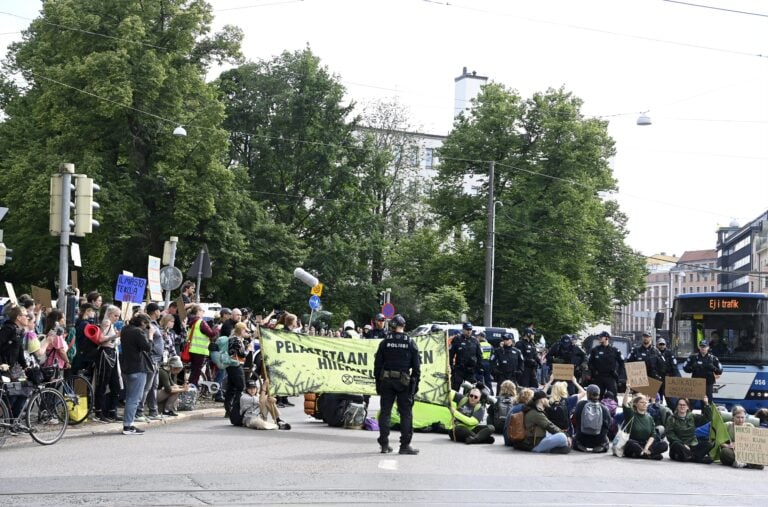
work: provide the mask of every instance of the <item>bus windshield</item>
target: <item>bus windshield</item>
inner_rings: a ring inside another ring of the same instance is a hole
[[[766,299],[764,295],[750,294],[731,295],[731,293],[707,293],[691,295],[696,297],[682,296],[676,299],[673,317],[673,334],[678,355],[683,356],[697,352],[702,339],[709,341],[711,353],[717,356],[722,363],[739,364],[768,364],[768,331],[766,307]]]

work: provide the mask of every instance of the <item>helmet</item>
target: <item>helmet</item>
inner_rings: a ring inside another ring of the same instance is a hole
[[[535,335],[535,331],[531,328],[526,328],[523,333],[524,336],[533,336]]]
[[[343,324],[343,329],[355,329],[355,325],[354,321],[350,319],[351,320],[346,320]]]
[[[465,330],[472,330],[473,328],[473,326],[471,322],[464,322],[462,326],[462,329]]]
[[[407,324],[405,320],[400,314],[396,315],[392,318],[392,323],[394,327],[403,327]]]
[[[502,336],[502,340],[514,340],[514,335],[511,333],[504,333]]]
[[[384,313],[377,313],[374,318],[374,320],[378,321],[382,321],[387,319],[386,318],[383,314]]]
[[[571,335],[565,334],[561,337],[560,341],[562,345],[569,345],[572,343],[572,339]]]

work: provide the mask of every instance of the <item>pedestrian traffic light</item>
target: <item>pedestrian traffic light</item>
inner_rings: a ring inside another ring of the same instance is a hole
[[[0,242],[0,266],[5,265],[7,262],[12,260],[11,254],[12,250],[6,247],[6,245],[2,242]]]
[[[70,214],[75,205],[72,199],[72,194],[74,190],[74,186],[70,183],[67,189],[63,189],[65,180],[62,174],[55,174],[51,177],[50,186],[49,228],[50,235],[60,235],[62,232],[62,199],[64,195],[69,203],[67,210],[66,222],[70,232],[75,223],[70,219]]]
[[[93,211],[100,208],[99,204],[93,200],[94,193],[100,190],[99,186],[93,182],[93,179],[83,175],[76,175],[75,182],[75,199],[74,232],[75,236],[81,237],[92,232],[93,228],[100,226],[99,222],[93,219]]]

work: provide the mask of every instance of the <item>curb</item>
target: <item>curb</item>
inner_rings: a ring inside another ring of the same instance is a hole
[[[79,438],[97,435],[121,433],[122,429],[122,421],[117,421],[113,423],[105,424],[88,421],[75,426],[69,425],[61,439]],[[177,417],[164,417],[163,419],[146,423],[135,422],[134,425],[143,429],[164,425],[177,424],[185,421],[190,420],[212,417],[222,417],[223,413],[223,407],[213,408],[198,409],[191,411],[181,411]],[[18,436],[14,437],[9,436],[3,447],[40,446],[26,433],[22,433]]]

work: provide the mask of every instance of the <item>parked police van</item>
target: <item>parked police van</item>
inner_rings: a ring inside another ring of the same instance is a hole
[[[487,341],[494,347],[499,347],[503,333],[512,333],[516,343],[519,339],[519,331],[515,328],[503,328],[493,327],[473,326],[473,334],[477,334],[481,332],[485,333]],[[450,340],[453,336],[462,332],[462,324],[431,323],[419,326],[411,334],[411,336],[417,336],[429,334],[433,328],[443,331],[447,331]]]

